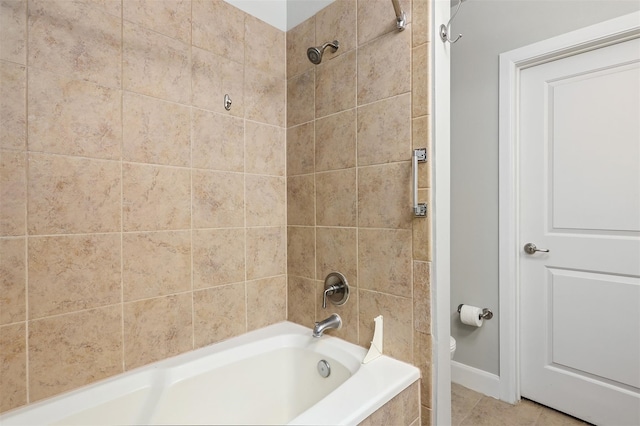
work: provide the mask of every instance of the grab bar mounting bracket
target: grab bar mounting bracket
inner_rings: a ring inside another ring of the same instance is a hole
[[[427,204],[425,203],[418,203],[414,208],[414,212],[415,216],[420,217],[426,217],[427,215]]]

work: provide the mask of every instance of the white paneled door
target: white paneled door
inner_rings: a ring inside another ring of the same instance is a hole
[[[635,38],[524,68],[520,74],[518,124],[519,168],[520,314],[520,388],[522,396],[596,424],[611,425],[640,425],[640,39]],[[534,244],[538,251],[524,250],[527,243]]]

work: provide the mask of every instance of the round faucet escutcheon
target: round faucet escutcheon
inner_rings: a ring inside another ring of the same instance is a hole
[[[326,309],[327,301],[328,300],[333,304],[337,306],[345,304],[349,298],[349,286],[346,278],[342,273],[335,271],[337,272],[332,272],[327,275],[324,282],[323,303],[323,309]]]

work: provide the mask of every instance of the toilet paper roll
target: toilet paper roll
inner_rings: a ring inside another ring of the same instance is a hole
[[[481,327],[483,323],[483,318],[481,317],[482,313],[482,308],[477,307],[468,305],[462,305],[460,312],[460,318],[462,323],[465,324],[477,327]]]

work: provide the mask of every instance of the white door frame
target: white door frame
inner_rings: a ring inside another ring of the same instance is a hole
[[[520,250],[518,238],[519,221],[518,164],[518,134],[519,74],[521,70],[560,58],[573,55],[629,39],[640,37],[640,11],[630,14],[504,53],[500,55],[499,140],[499,251],[500,363],[500,399],[512,403],[520,400],[519,367],[519,254]]]
[[[432,262],[431,292],[432,298],[432,334],[433,339],[432,362],[432,404],[433,410],[432,425],[451,425],[451,387],[450,338],[450,44],[442,42],[439,35],[439,25],[448,22],[451,8],[450,0],[432,0],[431,32],[430,36],[432,60],[429,74],[431,79],[432,95],[431,135],[432,139],[432,187],[431,196],[433,257]]]

